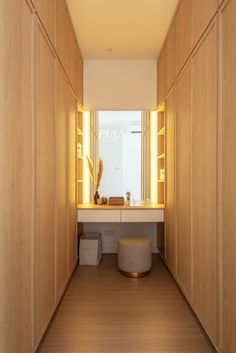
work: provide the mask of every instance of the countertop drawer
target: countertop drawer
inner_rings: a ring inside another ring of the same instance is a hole
[[[120,210],[83,210],[79,209],[78,212],[78,217],[77,221],[80,222],[121,222],[120,215]]]
[[[121,222],[164,222],[164,210],[121,210]]]

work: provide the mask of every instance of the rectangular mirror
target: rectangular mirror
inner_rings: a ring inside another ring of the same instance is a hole
[[[100,189],[99,191],[102,196],[122,196],[126,197],[128,190],[131,194],[131,200],[141,200],[142,196],[142,111],[98,111],[98,155],[103,161],[104,169]]]

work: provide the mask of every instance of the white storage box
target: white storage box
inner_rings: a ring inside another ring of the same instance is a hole
[[[102,245],[101,234],[99,233],[84,233],[80,238],[79,255],[79,259],[80,265],[98,265],[102,257]]]

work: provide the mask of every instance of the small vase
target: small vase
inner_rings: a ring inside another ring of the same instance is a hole
[[[100,197],[98,191],[96,191],[94,195],[94,204],[97,204],[97,199]]]

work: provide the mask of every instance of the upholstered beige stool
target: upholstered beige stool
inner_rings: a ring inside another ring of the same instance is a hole
[[[149,274],[152,264],[152,257],[151,242],[149,238],[145,237],[123,237],[118,240],[118,265],[120,272],[124,275],[128,277],[134,277],[136,278],[143,277]]]

